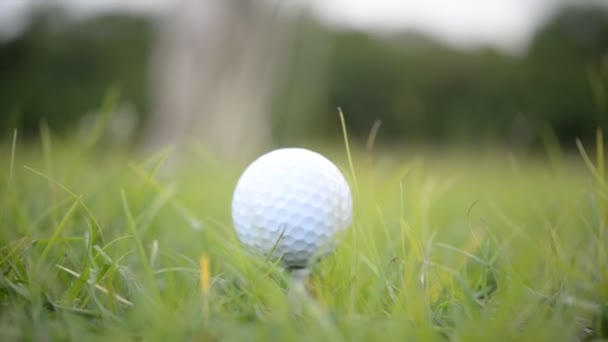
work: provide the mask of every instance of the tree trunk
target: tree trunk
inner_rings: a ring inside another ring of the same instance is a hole
[[[289,29],[277,16],[275,10],[260,6],[260,2],[232,0],[182,0],[172,13],[165,18],[160,27],[160,35],[151,60],[151,81],[153,109],[147,132],[146,144],[149,149],[172,144],[179,146],[191,139],[201,142],[204,148],[215,155],[230,159],[250,153],[259,152],[270,144],[270,127],[268,114],[274,88],[284,68]]]

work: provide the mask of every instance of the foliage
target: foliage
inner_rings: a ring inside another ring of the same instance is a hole
[[[576,137],[590,137],[597,126],[606,127],[608,86],[608,14],[604,9],[572,7],[564,9],[537,32],[524,55],[510,55],[488,48],[464,50],[456,49],[420,34],[408,33],[379,38],[360,32],[320,32],[310,23],[301,24],[303,35],[294,54],[294,71],[279,97],[276,118],[288,113],[299,123],[294,125],[282,124],[277,131],[280,139],[287,141],[312,135],[335,136],[339,131],[335,124],[335,108],[340,105],[348,114],[355,138],[366,139],[375,120],[382,120],[382,137],[385,141],[472,142],[498,140],[517,147],[527,147],[537,144],[544,131],[552,131],[563,141],[571,145]],[[322,78],[311,81],[309,70],[312,64],[325,61],[317,55],[322,48],[316,50],[309,44],[311,40],[330,47]],[[303,111],[297,107],[312,102]],[[297,117],[307,117],[308,125],[302,120]]]
[[[386,37],[379,37],[359,32],[332,31],[308,17],[301,18],[297,26],[289,74],[280,83],[270,112],[275,142],[290,144],[315,138],[334,140],[341,135],[335,119],[337,105],[346,111],[354,139],[365,140],[374,122],[382,120],[381,142],[425,141],[435,143],[459,141],[469,143],[496,141],[519,147],[535,146],[548,131],[570,146],[575,137],[589,138],[597,126],[606,128],[608,117],[608,12],[592,7],[565,8],[539,30],[524,55],[511,55],[487,48],[459,50],[417,33],[404,33]],[[131,104],[143,124],[149,111],[147,66],[154,35],[151,19],[116,15],[103,16],[76,22],[58,12],[41,10],[28,30],[21,37],[0,46],[0,109],[0,135],[7,137],[15,127],[27,136],[38,136],[40,122],[45,120],[54,131],[64,134],[74,130],[81,118],[98,106],[107,88],[112,85],[120,89],[121,101]]]
[[[119,88],[123,98],[142,119],[148,105],[146,83],[147,64],[146,60],[151,44],[151,23],[145,18],[122,16],[109,16],[76,22],[64,16],[60,10],[41,10],[32,19],[32,25],[22,36],[0,46],[0,72],[2,76],[0,83],[0,134],[7,136],[17,127],[24,136],[39,136],[40,121],[46,122],[52,129],[62,132],[77,129],[81,119],[99,107],[103,97],[109,87]]]

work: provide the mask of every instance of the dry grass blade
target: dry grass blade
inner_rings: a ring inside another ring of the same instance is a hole
[[[134,304],[120,295],[114,294],[113,297],[119,302],[130,307],[134,307]],[[94,285],[95,288],[101,292],[107,295],[109,295],[109,291],[105,288],[89,279],[87,279],[86,282],[91,285]],[[79,273],[60,265],[56,264],[55,265],[55,266],[64,271],[75,277],[80,278],[82,277]]]

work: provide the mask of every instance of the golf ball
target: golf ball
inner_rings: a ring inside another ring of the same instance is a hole
[[[285,148],[272,151],[263,155],[248,166],[238,181],[232,198],[232,218],[238,236],[243,244],[275,260],[280,257],[283,265],[288,268],[304,268],[315,258],[331,252],[335,245],[336,235],[350,226],[352,214],[352,200],[350,188],[343,175],[333,163],[318,153],[302,148]]]

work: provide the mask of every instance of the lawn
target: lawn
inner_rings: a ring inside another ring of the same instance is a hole
[[[352,145],[352,169],[344,146],[309,146],[333,159],[349,180],[354,198],[354,222],[335,252],[314,266],[307,286],[311,297],[301,298],[299,311],[289,293],[289,275],[277,265],[242,248],[231,225],[230,201],[237,178],[254,156],[231,162],[220,161],[198,144],[140,154],[52,136],[46,132],[39,143],[9,141],[0,148],[0,340],[121,340],[236,340],[439,340],[483,341],[500,340],[566,341],[608,338],[608,241],[605,224],[608,217],[608,203],[602,143],[563,151],[555,146],[534,154],[512,153],[503,149],[450,150],[377,147],[374,151]]]

